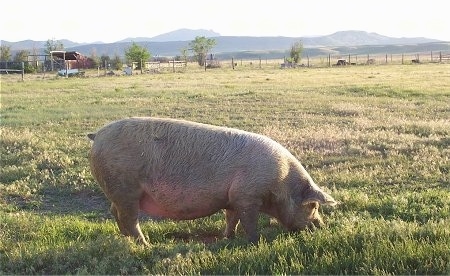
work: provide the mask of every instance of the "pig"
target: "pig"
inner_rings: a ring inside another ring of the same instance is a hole
[[[90,166],[92,174],[111,203],[111,211],[123,235],[133,237],[139,242],[148,245],[139,225],[138,216],[140,211],[156,217],[178,220],[189,220],[211,215],[221,210],[225,211],[226,228],[223,235],[228,239],[235,236],[236,226],[240,223],[249,241],[255,243],[260,239],[257,229],[258,217],[260,212],[275,218],[289,231],[301,230],[311,225],[320,226],[323,222],[318,210],[320,204],[336,205],[336,200],[319,188],[298,160],[283,146],[266,136],[237,129],[168,118],[140,117],[131,117],[112,122],[88,136],[93,142],[89,155]]]

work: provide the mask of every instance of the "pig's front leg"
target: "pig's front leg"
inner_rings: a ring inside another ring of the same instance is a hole
[[[244,230],[247,235],[249,241],[253,243],[257,243],[259,239],[259,236],[257,232],[257,226],[259,214],[259,209],[257,208],[248,208],[250,209],[246,209],[240,210],[238,212],[238,216],[240,220],[240,222]]]
[[[231,209],[227,209],[225,210],[226,228],[224,234],[225,237],[228,238],[233,238],[235,237],[236,227],[239,221],[239,219],[238,215],[236,211]]]

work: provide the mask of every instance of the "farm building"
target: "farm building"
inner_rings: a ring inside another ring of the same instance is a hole
[[[52,71],[55,69],[82,69],[91,67],[91,60],[87,57],[78,52],[74,51],[50,51],[50,58],[52,62]]]

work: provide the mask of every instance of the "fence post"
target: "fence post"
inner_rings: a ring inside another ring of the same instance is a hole
[[[440,50],[439,55],[439,62],[442,62],[442,53]]]
[[[173,58],[173,73],[175,73],[175,58]]]
[[[388,62],[388,55],[386,53],[385,60],[386,65]]]
[[[45,58],[47,58],[45,55],[44,60],[42,68],[43,75],[42,79],[46,78],[45,77],[46,67],[46,63],[47,59]]]
[[[22,81],[24,81],[24,62],[21,63],[22,67],[22,72],[21,70],[22,77]]]
[[[331,67],[331,54],[329,54],[328,57],[328,66]]]
[[[431,50],[431,56],[430,59],[431,57],[431,62],[433,62],[433,52]]]
[[[235,69],[234,64],[234,60],[233,56],[231,60],[232,64],[232,69],[234,70]]]
[[[402,66],[404,63],[404,54],[402,52]]]

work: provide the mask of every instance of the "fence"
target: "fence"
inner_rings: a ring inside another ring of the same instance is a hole
[[[166,62],[159,61],[147,62],[142,62],[141,74],[145,72],[148,73],[160,72],[161,70],[168,69],[172,69],[173,73],[174,71],[175,73],[177,68],[186,68],[187,66],[187,62],[185,61],[169,60]],[[131,67],[132,70],[136,70],[139,66],[139,62],[132,62]]]
[[[335,66],[344,65],[363,65],[386,64],[404,64],[427,63],[441,63],[450,60],[450,53],[443,53],[442,51],[436,52],[431,51],[429,52],[425,52],[409,54],[399,54],[369,55],[371,54],[363,55],[348,54],[346,55],[328,55],[326,62],[327,62],[328,66],[337,65]],[[324,59],[322,56],[322,63]]]
[[[25,62],[16,62],[12,63],[8,62],[0,62],[0,74],[19,73],[21,73],[22,81],[24,80],[25,68]],[[9,64],[9,68],[8,66]]]
[[[217,60],[219,67],[236,69],[281,68],[310,67],[315,68],[323,67],[356,66],[362,65],[366,66],[387,65],[399,65],[431,63],[450,63],[450,51],[431,51],[424,52],[400,54],[331,54],[311,57],[304,54],[299,63],[295,64],[287,61],[286,57],[274,58],[252,58],[246,59],[242,58],[238,59],[231,58],[230,60],[223,59]],[[43,73],[43,79],[46,73],[50,71],[50,60],[38,61],[12,62],[0,61],[0,74],[22,73],[22,81],[25,73]],[[140,73],[173,72],[180,70],[187,70],[189,64],[185,61],[167,60],[162,61],[144,62]],[[138,63],[133,63],[129,69],[131,74],[134,69],[138,68]],[[189,66],[193,71],[199,69],[196,62]],[[107,72],[105,68],[105,75],[115,75],[114,72]],[[97,76],[101,75],[98,71]]]
[[[336,66],[359,65],[370,65],[403,64],[436,63],[450,63],[450,52],[436,51],[438,52],[430,51],[431,52],[426,52],[402,54],[333,54],[309,57],[308,55],[303,55],[301,59],[297,64],[287,61],[286,56],[278,59],[266,59],[262,58],[252,59],[233,59],[221,62],[221,63],[232,68],[247,67],[262,68],[260,67],[274,66],[282,68],[307,67],[329,67]]]
[[[310,58],[307,56],[302,59],[303,65],[311,67],[312,66],[331,66],[354,65],[371,65],[394,64],[407,64],[430,63],[442,63],[450,61],[450,52],[446,53],[441,51],[437,52],[429,51],[431,52],[426,52],[402,54],[365,54],[367,55],[359,54],[344,54],[323,56]]]

